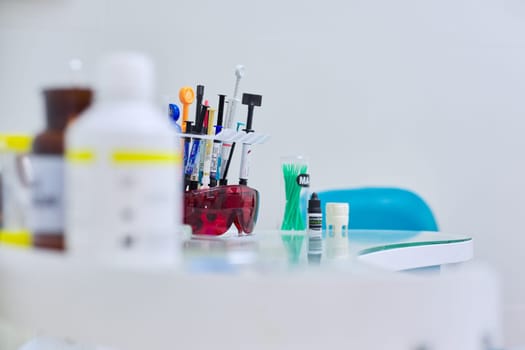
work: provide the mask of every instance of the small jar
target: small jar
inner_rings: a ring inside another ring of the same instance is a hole
[[[348,257],[349,251],[348,231],[349,213],[349,203],[326,203],[325,211],[326,209],[326,252],[327,258],[343,258]]]

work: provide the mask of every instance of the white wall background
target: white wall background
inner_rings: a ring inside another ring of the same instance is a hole
[[[264,94],[263,107],[255,112],[254,129],[272,134],[271,142],[254,149],[250,184],[261,191],[262,199],[259,227],[275,227],[279,220],[280,179],[279,156],[289,154],[310,155],[313,189],[348,186],[387,185],[406,187],[418,192],[431,204],[443,231],[471,234],[474,238],[477,258],[490,262],[500,271],[504,285],[506,333],[509,344],[525,343],[525,275],[522,271],[522,249],[525,245],[525,230],[522,217],[525,207],[525,160],[522,156],[525,145],[525,3],[518,0],[444,0],[436,1],[398,0],[251,1],[231,0],[216,1],[120,0],[0,0],[0,130],[35,132],[43,127],[41,87],[71,82],[66,63],[75,56],[85,61],[85,79],[89,83],[95,60],[102,53],[115,49],[136,49],[152,54],[159,73],[159,95],[176,96],[180,86],[203,83],[213,104],[217,93],[232,93],[234,80],[233,69],[240,62],[248,68],[242,91]],[[238,168],[234,163],[232,177],[236,178]]]

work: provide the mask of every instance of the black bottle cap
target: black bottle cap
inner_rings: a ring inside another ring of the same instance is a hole
[[[311,213],[321,213],[321,204],[317,194],[316,192],[312,193],[311,197],[308,202],[308,212]]]

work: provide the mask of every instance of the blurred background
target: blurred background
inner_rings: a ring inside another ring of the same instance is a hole
[[[258,228],[275,228],[281,222],[280,156],[295,154],[310,156],[311,189],[384,185],[404,187],[419,193],[431,205],[442,231],[473,236],[476,258],[491,263],[499,272],[503,281],[504,331],[508,344],[525,344],[525,275],[521,270],[525,238],[522,217],[525,210],[525,161],[521,156],[525,147],[525,107],[522,96],[525,89],[525,3],[517,0],[458,0],[424,1],[408,0],[288,1],[269,0],[254,2],[235,0],[214,1],[120,0],[0,0],[0,131],[38,133],[44,126],[42,87],[92,83],[95,61],[103,53],[124,49],[138,50],[150,54],[157,65],[157,103],[168,113],[166,101],[178,102],[178,89],[185,85],[205,84],[207,98],[216,106],[218,93],[233,94],[235,65],[244,64],[247,72],[241,83],[241,92],[263,94],[263,106],[255,111],[254,130],[273,136],[266,144],[254,147],[249,185],[262,192]],[[81,74],[72,75],[68,65],[71,59],[81,59],[84,68]],[[239,158],[237,153],[230,171],[231,182],[237,182]],[[243,107],[238,119],[246,119]]]

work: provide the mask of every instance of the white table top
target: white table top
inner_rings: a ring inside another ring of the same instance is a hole
[[[303,249],[296,264],[290,264],[289,255],[280,233],[268,231],[249,237],[226,237],[211,240],[193,239],[186,242],[185,263],[178,268],[156,269],[140,269],[102,265],[91,262],[79,262],[63,254],[0,247],[0,321],[25,330],[37,331],[45,335],[69,338],[84,342],[116,346],[119,350],[183,348],[202,349],[229,349],[245,347],[253,349],[314,349],[346,346],[381,348],[382,341],[376,331],[389,337],[389,348],[404,350],[412,346],[430,344],[451,339],[463,349],[476,349],[468,346],[482,328],[498,335],[497,323],[490,323],[496,313],[497,293],[483,294],[483,298],[471,299],[477,290],[489,291],[494,279],[484,273],[464,276],[423,277],[419,275],[392,273],[381,268],[418,267],[469,260],[473,241],[468,237],[437,233],[352,231],[350,235],[350,252],[348,259],[335,262],[325,261],[319,266],[310,266],[305,260]],[[359,327],[364,324],[374,324],[374,332],[360,332]],[[452,314],[457,322],[470,325],[468,329],[462,329],[449,321]],[[428,318],[424,323],[418,321],[423,308]],[[479,310],[473,321],[468,310]],[[395,322],[384,314],[395,315]],[[419,249],[430,249],[424,255]],[[438,332],[448,335],[440,339]]]

